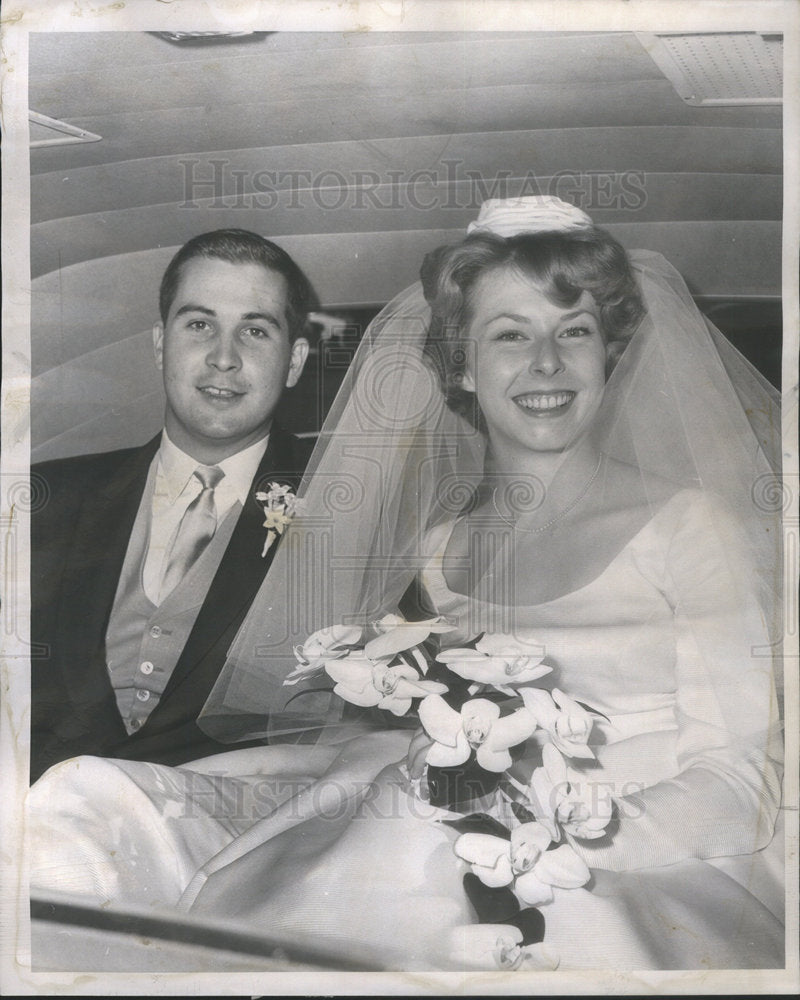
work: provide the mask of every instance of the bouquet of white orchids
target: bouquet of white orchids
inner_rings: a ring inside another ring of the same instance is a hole
[[[510,635],[483,633],[462,647],[441,648],[442,638],[455,628],[441,617],[411,623],[398,615],[388,615],[367,627],[335,625],[316,632],[294,650],[298,665],[283,682],[290,686],[325,675],[333,682],[333,692],[349,704],[417,722],[424,733],[425,768],[422,777],[410,782],[416,794],[444,810],[440,818],[460,834],[454,845],[455,854],[470,866],[463,883],[481,924],[504,924],[503,941],[514,945],[498,949],[500,967],[548,966],[549,953],[543,952],[544,920],[538,908],[553,899],[553,890],[582,887],[589,879],[589,870],[573,846],[574,840],[606,837],[614,806],[604,787],[586,777],[580,766],[593,763],[595,755],[589,744],[595,712],[557,688],[536,684],[553,670],[534,634],[525,630]]]

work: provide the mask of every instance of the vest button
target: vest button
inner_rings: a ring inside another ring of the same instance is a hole
[[[145,661],[140,664],[140,670],[143,674],[148,675],[152,673],[154,669],[153,663],[149,661]]]
[[[139,701],[145,702],[149,700],[150,696],[150,691],[141,689],[136,691],[136,696]]]
[[[149,634],[153,639],[160,637],[162,633],[162,629],[159,626],[155,625],[150,628]]]

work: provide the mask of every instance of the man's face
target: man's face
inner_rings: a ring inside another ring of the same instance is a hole
[[[287,286],[284,276],[254,263],[232,263],[218,259],[194,258],[185,263],[165,324],[157,323],[153,330],[156,366],[162,371],[167,400],[165,426],[172,442],[201,463],[216,464],[259,440],[267,433],[284,386],[293,386],[300,376],[308,353],[308,341],[299,337],[291,344],[287,316]]]

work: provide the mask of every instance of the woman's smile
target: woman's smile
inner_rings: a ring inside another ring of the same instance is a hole
[[[557,416],[566,411],[575,399],[576,393],[572,391],[552,391],[548,392],[535,392],[527,393],[514,397],[514,401],[527,413],[536,418]]]

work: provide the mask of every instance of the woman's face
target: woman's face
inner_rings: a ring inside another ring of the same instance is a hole
[[[549,300],[538,286],[511,268],[498,268],[481,275],[472,290],[471,317],[466,333],[468,361],[463,387],[475,393],[488,428],[490,442],[496,451],[510,454],[521,451],[562,451],[572,446],[590,426],[602,400],[605,385],[606,347],[599,320],[599,311],[592,296],[586,291],[574,306],[562,307]]]

